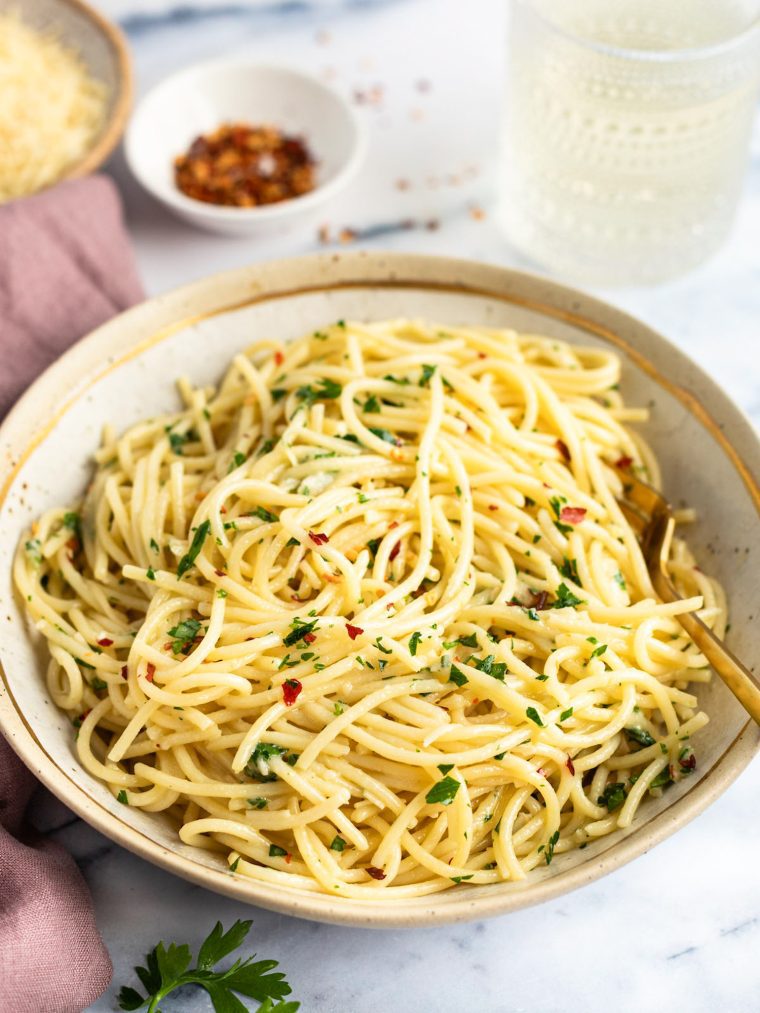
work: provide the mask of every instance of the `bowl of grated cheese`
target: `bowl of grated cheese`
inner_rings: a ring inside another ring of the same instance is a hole
[[[85,175],[97,169],[108,157],[123,133],[132,99],[132,74],[127,44],[118,28],[80,0],[23,0],[0,0],[0,204],[40,191],[64,179]]]

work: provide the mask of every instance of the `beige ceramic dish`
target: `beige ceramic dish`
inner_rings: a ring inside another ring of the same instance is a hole
[[[80,160],[69,166],[62,178],[67,179],[84,176],[98,169],[107,159],[123,134],[132,103],[133,87],[130,55],[127,43],[121,31],[97,11],[81,0],[14,0],[0,0],[0,12],[17,11],[25,23],[38,30],[53,33],[65,45],[78,53],[94,78],[106,86],[109,98],[103,127],[90,148]]]
[[[0,661],[0,727],[22,759],[60,799],[108,837],[147,859],[194,882],[244,901],[305,918],[368,926],[417,926],[492,916],[542,901],[593,881],[643,853],[692,819],[725,790],[760,747],[760,728],[752,724],[718,680],[699,695],[712,720],[695,743],[700,766],[695,776],[645,804],[634,826],[560,858],[524,883],[452,889],[436,896],[403,901],[370,903],[284,889],[234,876],[214,855],[183,846],[167,821],[121,805],[75,760],[71,724],[45,697],[42,654],[29,632],[11,588],[11,558],[19,537],[30,521],[49,505],[74,501],[87,482],[90,456],[106,419],[122,427],[178,403],[172,380],[184,372],[195,382],[217,380],[231,355],[260,334],[292,337],[339,318],[423,317],[446,322],[509,325],[576,341],[615,347],[625,362],[623,391],[630,402],[652,405],[653,419],[646,431],[662,462],[669,496],[696,505],[700,518],[690,537],[699,558],[727,587],[732,615],[731,646],[752,666],[760,653],[760,626],[752,621],[760,561],[760,443],[746,420],[712,381],[682,354],[644,324],[588,296],[536,277],[476,263],[419,256],[356,253],[300,259],[247,268],[201,281],[148,302],[120,316],[76,345],[42,376],[17,405],[0,430],[5,483],[0,493]]]

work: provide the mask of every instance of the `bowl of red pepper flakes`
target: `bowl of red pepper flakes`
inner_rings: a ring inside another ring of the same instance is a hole
[[[171,211],[200,228],[241,236],[263,235],[320,224],[327,204],[341,193],[358,171],[366,149],[365,128],[347,100],[313,76],[290,68],[239,61],[219,61],[189,67],[161,82],[138,106],[124,140],[128,165],[140,183]]]
[[[316,185],[316,162],[308,146],[300,137],[289,135],[270,125],[256,126],[242,123],[222,124],[212,133],[198,136],[187,151],[174,159],[175,182],[181,192],[194,199],[217,205],[240,207],[258,207],[296,198],[313,191]]]

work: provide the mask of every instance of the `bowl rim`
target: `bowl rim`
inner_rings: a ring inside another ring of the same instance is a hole
[[[573,323],[619,347],[698,417],[727,454],[749,492],[760,518],[760,439],[743,413],[699,366],[647,324],[594,297],[534,274],[468,260],[401,253],[320,254],[252,265],[208,277],[149,300],[116,317],[76,343],[35,381],[0,425],[0,440],[11,448],[12,466],[0,492],[1,506],[21,466],[70,406],[107,373],[191,323],[250,305],[307,293],[350,288],[402,288],[453,292],[541,310],[551,317]],[[760,729],[749,718],[709,771],[665,810],[648,817],[611,843],[606,851],[546,878],[473,896],[464,890],[437,910],[435,897],[380,903],[336,898],[328,894],[299,892],[239,877],[221,869],[211,869],[159,844],[93,798],[51,758],[15,702],[0,659],[0,730],[31,771],[65,804],[104,835],[143,858],[190,881],[237,900],[287,914],[318,921],[369,927],[418,927],[491,917],[543,902],[590,883],[636,858],[696,817],[732,783],[760,749]],[[689,366],[722,414],[719,423],[690,391],[664,376],[629,340],[643,333],[664,346],[676,365]],[[63,404],[42,420],[37,405],[58,402],[61,388],[58,373],[64,368],[85,378]],[[738,435],[748,446],[749,463],[743,459],[731,442]]]
[[[183,67],[161,80],[139,100],[125,134],[124,147],[125,157],[131,172],[138,181],[154,198],[178,211],[211,221],[241,224],[250,224],[288,218],[319,205],[344,188],[354,176],[365,157],[368,145],[368,131],[364,121],[348,101],[335,89],[312,73],[284,62],[268,61],[239,57],[230,59],[216,59],[200,61]],[[186,78],[218,72],[224,73],[237,70],[264,71],[298,79],[308,87],[325,95],[344,111],[352,134],[350,151],[333,178],[302,195],[271,204],[249,208],[217,205],[193,199],[176,189],[163,190],[157,186],[151,176],[143,172],[135,155],[135,137],[141,118],[145,116],[148,103],[163,91],[169,91]]]
[[[77,11],[90,20],[105,38],[115,56],[117,85],[108,120],[90,148],[79,160],[71,164],[60,178],[49,186],[70,179],[78,178],[92,173],[104,163],[116,147],[126,127],[134,96],[134,77],[129,46],[124,34],[118,26],[84,0],[60,0],[58,1]]]

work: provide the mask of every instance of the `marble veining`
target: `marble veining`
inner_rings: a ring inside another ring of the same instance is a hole
[[[34,803],[34,822],[73,852],[92,890],[99,924],[115,963],[114,985],[90,1010],[99,1013],[114,1009],[118,984],[135,983],[131,968],[158,939],[199,943],[215,921],[253,917],[251,945],[260,955],[280,959],[305,1013],[624,1013],[677,1007],[695,1013],[757,1013],[757,956],[760,946],[760,881],[753,862],[760,849],[760,764],[756,761],[710,809],[681,832],[632,864],[572,895],[492,921],[407,932],[359,930],[313,924],[246,907],[162,872],[107,841],[42,791]],[[311,69],[354,100],[368,122],[372,137],[369,159],[358,181],[325,219],[321,233],[293,234],[264,243],[205,235],[177,221],[137,188],[118,154],[108,168],[120,186],[146,289],[151,295],[209,273],[257,261],[353,244],[371,248],[447,254],[530,268],[500,234],[495,217],[498,119],[504,52],[503,0],[393,0],[246,4],[160,0],[100,0],[100,7],[121,19],[133,46],[140,93],[168,73],[195,60],[243,54]],[[743,205],[730,241],[711,262],[684,278],[654,289],[605,290],[597,293],[650,322],[698,360],[760,425],[760,132],[757,128]],[[162,1005],[166,1013],[200,1013],[211,1008],[204,994],[190,990]]]

